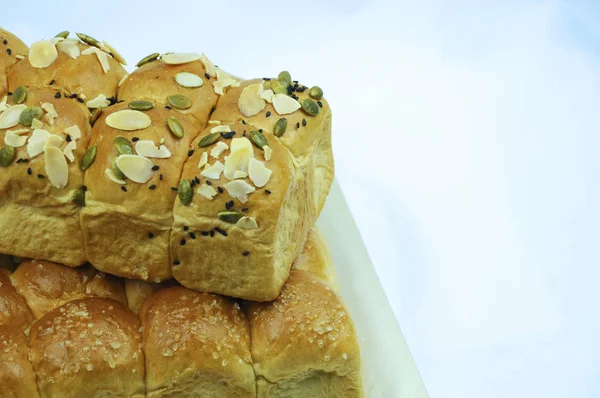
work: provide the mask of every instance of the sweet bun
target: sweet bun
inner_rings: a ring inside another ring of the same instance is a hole
[[[36,382],[36,377],[31,364],[28,358],[28,352],[27,337],[20,328],[0,324],[0,398],[34,398],[39,397]]]
[[[8,70],[17,63],[19,59],[27,55],[28,47],[17,37],[11,33],[1,28],[0,29],[0,99],[8,92],[7,76]]]
[[[11,282],[10,275],[8,271],[4,269],[0,269],[0,325],[3,325],[13,327],[23,331],[27,330],[33,321],[33,317],[23,297],[18,294]]]

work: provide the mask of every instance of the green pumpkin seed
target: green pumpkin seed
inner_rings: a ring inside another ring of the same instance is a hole
[[[16,152],[14,147],[10,146],[7,145],[0,149],[0,167],[5,167],[11,164],[14,159]]]
[[[250,133],[250,137],[252,141],[258,148],[263,149],[264,146],[268,145],[268,141],[267,140],[261,132],[255,130],[251,130]]]
[[[25,126],[31,126],[33,118],[40,120],[43,114],[42,108],[38,106],[33,106],[27,108],[22,111],[19,118],[19,122]]]
[[[74,204],[81,207],[85,206],[85,193],[82,189],[78,189],[71,192],[71,199]]]
[[[280,118],[275,124],[274,130],[274,134],[276,137],[280,137],[285,133],[287,126],[287,119],[285,118]]]
[[[114,141],[114,145],[117,150],[118,154],[132,154],[134,153],[132,144],[126,138],[119,136],[117,137],[116,137]]]
[[[126,179],[126,175],[122,172],[116,164],[117,163],[113,162],[112,169],[113,172],[116,178],[117,177],[119,179],[124,180]]]
[[[188,206],[191,203],[192,199],[193,191],[190,182],[185,179],[181,181],[181,182],[178,189],[178,196],[180,200],[180,201],[184,206]]]
[[[302,108],[304,112],[308,114],[308,115],[315,116],[319,114],[319,107],[313,100],[309,99],[303,99],[301,103]]]
[[[128,103],[128,107],[131,109],[140,111],[149,110],[153,108],[153,104],[149,101],[145,100],[135,100]]]
[[[54,37],[61,37],[65,39],[69,36],[70,32],[68,31],[63,31],[59,33]]]
[[[217,214],[217,217],[221,220],[225,222],[233,224],[237,223],[237,221],[243,217],[243,214],[233,211],[222,211]]]
[[[94,145],[88,149],[83,158],[81,164],[81,170],[84,171],[90,167],[93,163],[95,159],[97,151],[97,147]]]
[[[314,99],[318,100],[322,99],[323,95],[323,91],[320,87],[316,86],[314,86],[310,89],[309,93],[310,97],[314,98]]]
[[[147,63],[157,60],[160,55],[159,53],[153,53],[141,59],[136,65],[136,67],[140,67]]]
[[[102,46],[100,42],[94,38],[88,35],[81,33],[76,33],[77,37],[85,43],[92,46],[100,48]]]
[[[278,80],[275,79],[270,81],[271,83],[271,89],[274,93],[275,94],[287,94],[287,89],[285,85]]]
[[[184,135],[184,129],[182,125],[178,119],[172,116],[167,119],[167,124],[170,130],[173,135],[181,139]]]
[[[103,111],[103,108],[101,107],[97,107],[93,112],[90,119],[90,124],[93,126],[99,118],[101,115]]]
[[[13,100],[15,104],[22,104],[25,100],[27,96],[27,91],[25,87],[24,86],[20,86],[14,91],[13,96]]]
[[[198,144],[199,147],[205,147],[209,146],[213,144],[219,139],[220,135],[220,133],[211,133],[200,140]]]
[[[171,95],[167,98],[170,105],[174,108],[182,110],[188,109],[192,106],[192,102],[190,98],[181,94],[173,94],[175,95]]]
[[[278,76],[278,80],[286,86],[286,87],[290,85],[292,81],[290,73],[287,71],[281,71]]]

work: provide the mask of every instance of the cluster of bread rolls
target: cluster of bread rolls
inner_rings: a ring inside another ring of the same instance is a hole
[[[273,79],[240,80],[214,65],[205,55],[181,53],[152,54],[140,61],[129,75],[124,68],[125,60],[111,45],[84,34],[62,32],[52,39],[36,42],[29,48],[10,32],[0,29],[0,397],[363,397],[359,348],[352,321],[337,291],[336,278],[324,240],[314,225],[332,183],[331,112],[320,88],[301,85],[286,72]]]

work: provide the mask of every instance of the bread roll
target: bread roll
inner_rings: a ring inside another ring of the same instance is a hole
[[[33,260],[21,263],[17,269],[11,276],[12,282],[19,294],[26,299],[28,306],[37,320],[50,311],[62,305],[77,299],[88,297],[102,297],[111,298],[122,303],[127,304],[123,283],[115,278],[98,272],[90,267],[84,267],[69,269],[61,265],[49,262]]]
[[[7,76],[8,70],[19,61],[19,58],[27,55],[28,48],[21,40],[11,33],[1,28],[0,29],[0,99],[8,92]]]
[[[166,396],[179,397],[256,397],[256,388],[251,356],[248,325],[244,314],[237,303],[230,299],[211,294],[199,293],[180,287],[173,287],[158,292],[143,305],[140,315],[143,329],[144,351],[146,358],[146,378],[148,397],[162,397]]]
[[[337,397],[341,398],[362,397],[363,393],[360,371],[360,356],[356,334],[351,319],[340,298],[327,283],[305,271],[293,270],[280,295],[273,303],[250,303],[248,307],[254,367],[257,378],[257,397]]]
[[[113,300],[104,298],[87,298],[80,300],[75,300],[49,312],[32,326],[30,338],[30,359],[37,377],[38,389],[41,397],[52,397],[77,398],[91,396],[122,397],[145,397],[144,371],[144,357],[141,347],[140,323],[136,315],[123,305]]]
[[[0,398],[34,398],[39,397],[36,382],[36,377],[31,364],[28,358],[27,336],[18,328],[0,324]],[[2,294],[0,291],[0,298]]]
[[[10,326],[18,329],[24,331],[28,329],[33,321],[33,317],[22,296],[17,293],[11,282],[9,271],[0,268],[0,325]]]

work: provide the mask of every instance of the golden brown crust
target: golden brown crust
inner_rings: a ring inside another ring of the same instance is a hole
[[[246,397],[255,397],[255,381],[251,363],[249,333],[247,321],[239,305],[230,299],[215,295],[195,292],[181,287],[174,287],[159,291],[143,305],[140,316],[142,322],[147,373],[146,380],[149,397],[169,396]]]
[[[0,269],[0,324],[17,328],[22,331],[27,330],[33,321],[33,317],[24,299],[17,292],[11,282],[10,273],[4,269]]]
[[[332,259],[331,258],[324,235],[321,232],[315,225],[310,230],[305,244],[301,253],[294,261],[291,268],[305,271],[326,281],[329,285],[337,290],[337,279]]]
[[[126,73],[125,69],[114,59],[108,55],[110,69],[105,73],[96,54],[80,55],[76,60],[59,50],[58,56],[52,64],[45,68],[34,68],[27,58],[17,63],[8,73],[8,87],[12,91],[21,86],[53,89],[71,94],[83,95],[86,101],[92,100],[102,93],[107,97],[116,96],[118,83]],[[79,42],[78,46],[82,52],[91,46]]]
[[[177,193],[171,189],[178,186],[182,165],[188,157],[189,144],[200,131],[199,123],[192,117],[156,104],[154,108],[144,112],[152,121],[152,125],[143,130],[123,131],[115,129],[106,124],[106,117],[115,112],[128,109],[127,102],[108,108],[93,126],[91,144],[97,147],[96,160],[85,174],[86,196],[86,207],[82,209],[81,215],[87,258],[96,268],[115,275],[155,282],[169,279],[171,275],[168,247],[169,236],[173,220],[172,207]],[[129,180],[123,187],[105,177],[105,170],[111,167],[118,154],[113,141],[119,136],[128,139],[135,148],[134,136],[141,140],[152,140],[157,146],[162,138],[172,157],[163,159],[152,158],[153,163],[159,168],[147,183],[139,184]],[[176,117],[184,127],[185,133],[183,138],[177,138],[170,132],[166,122],[170,116]]]
[[[11,276],[12,281],[18,293],[26,299],[28,305],[37,320],[50,311],[73,300],[89,297],[100,297],[111,298],[126,305],[126,298],[122,281],[115,278],[96,271],[90,267],[86,267],[70,269],[58,264],[45,261],[32,260],[23,262]]]
[[[0,98],[4,96],[8,90],[7,77],[8,70],[16,64],[19,60],[16,56],[25,56],[28,52],[28,47],[17,37],[11,33],[1,28],[0,29]]]
[[[145,396],[144,371],[144,357],[141,347],[140,323],[135,314],[121,304],[111,299],[99,298],[86,299],[73,301],[49,312],[32,326],[30,338],[30,358],[37,377],[38,388],[42,397],[56,397],[75,398],[86,396],[92,391],[98,396],[125,397],[141,397]]]
[[[0,398],[32,398],[39,397],[36,382],[36,378],[31,364],[28,358],[28,348],[26,335],[18,328],[0,325]]]
[[[279,297],[273,303],[252,303],[248,305],[254,367],[257,377],[258,397],[312,396],[343,397],[362,397],[362,390],[360,372],[360,356],[357,339],[352,321],[339,296],[322,280],[304,271],[293,270]]]

